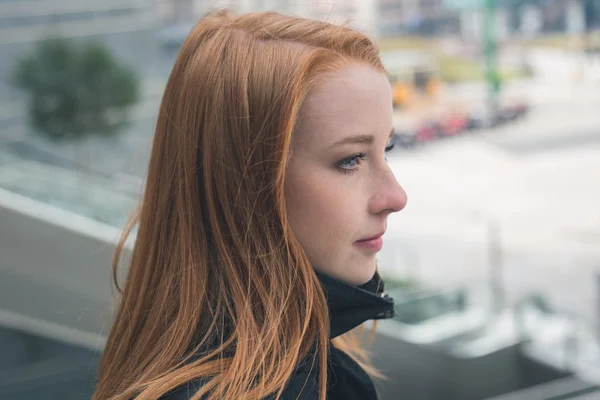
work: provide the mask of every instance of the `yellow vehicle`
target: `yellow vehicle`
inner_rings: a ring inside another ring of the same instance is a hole
[[[441,85],[441,81],[437,75],[437,65],[435,57],[428,53],[421,51],[414,51],[401,50],[397,51],[388,51],[381,54],[382,60],[388,72],[389,78],[392,85],[394,106],[403,108],[408,106],[415,101],[416,98],[425,96],[430,99],[435,99],[439,92]]]

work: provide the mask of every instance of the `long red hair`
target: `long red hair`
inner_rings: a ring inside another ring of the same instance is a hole
[[[320,76],[356,61],[384,72],[375,44],[364,35],[346,27],[269,12],[236,16],[227,10],[208,14],[195,26],[183,44],[167,84],[159,112],[145,191],[139,210],[124,233],[113,264],[114,282],[122,298],[100,364],[95,399],[155,399],[190,380],[202,378],[207,382],[193,398],[261,399],[269,395],[280,395],[299,361],[316,348],[314,364],[319,374],[320,399],[326,399],[327,347],[329,339],[329,316],[324,293],[310,263],[288,225],[284,195],[284,178],[295,122],[305,98]],[[135,224],[139,227],[124,287],[118,285],[118,266],[125,240]],[[361,355],[357,340],[339,339],[337,345],[355,356]]]

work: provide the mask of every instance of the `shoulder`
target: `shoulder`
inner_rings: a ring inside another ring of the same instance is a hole
[[[316,370],[310,371],[304,368],[299,368],[294,372],[283,393],[281,400],[293,400],[297,399],[302,400],[318,400],[318,393],[319,385]]]
[[[194,380],[187,383],[181,386],[162,396],[159,400],[187,400],[191,399],[196,392],[203,386],[204,382],[203,380]]]
[[[279,400],[318,400],[318,381],[315,373],[310,372],[300,367],[292,376]],[[200,380],[195,380],[187,383],[162,396],[159,400],[190,400],[196,392],[203,386],[204,381]],[[276,396],[272,396],[263,400],[274,400]]]

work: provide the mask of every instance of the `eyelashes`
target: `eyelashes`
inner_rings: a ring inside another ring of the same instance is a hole
[[[364,161],[366,158],[366,153],[362,152],[361,153],[357,153],[342,160],[337,163],[336,167],[340,172],[345,173],[351,173],[359,171],[357,167],[360,160]]]
[[[363,152],[359,152],[354,154],[339,161],[336,165],[336,169],[343,173],[353,173],[358,172],[358,167],[362,161],[366,160],[367,154]],[[396,144],[392,143],[385,148],[385,152],[386,154],[393,150],[393,149]],[[387,156],[386,159],[387,162]]]

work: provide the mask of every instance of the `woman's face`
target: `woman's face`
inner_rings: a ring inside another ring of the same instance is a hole
[[[308,96],[302,109],[293,141],[286,176],[286,203],[291,227],[315,269],[337,279],[356,285],[369,281],[376,270],[376,254],[380,250],[388,216],[404,208],[407,201],[406,194],[396,180],[386,161],[386,149],[389,145],[393,117],[391,87],[386,76],[367,66],[353,65],[340,71],[327,75]]]

